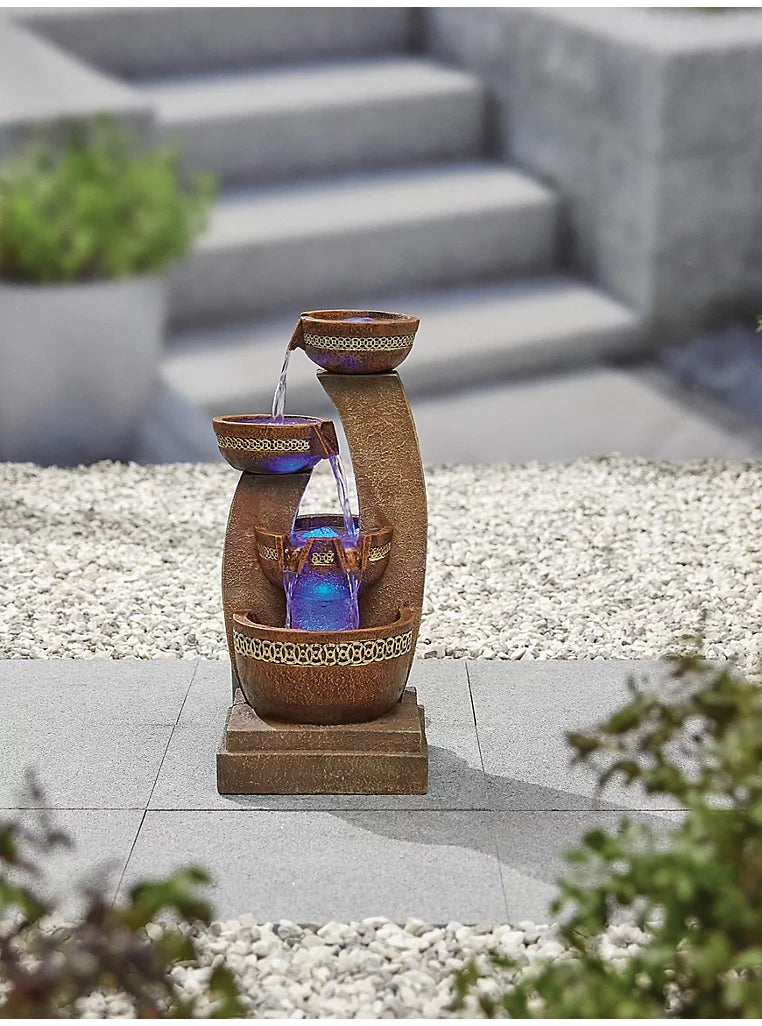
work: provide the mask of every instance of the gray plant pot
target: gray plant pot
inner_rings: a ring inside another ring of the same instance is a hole
[[[163,277],[141,277],[123,280],[46,286],[0,282],[0,459],[62,465],[129,458],[132,439],[156,385],[166,309],[166,283]]]

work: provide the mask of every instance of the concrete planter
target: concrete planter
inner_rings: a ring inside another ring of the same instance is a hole
[[[166,283],[162,277],[142,277],[133,279],[48,286],[0,283],[0,459],[64,465],[95,462],[100,459],[129,457],[132,438],[156,384],[166,308]]]

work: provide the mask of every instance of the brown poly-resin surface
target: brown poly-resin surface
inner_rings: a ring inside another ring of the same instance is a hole
[[[256,532],[257,526],[279,533],[289,530],[310,478],[310,473],[282,475],[261,475],[242,473],[231,505],[223,553],[222,574],[223,611],[234,682],[236,681],[235,656],[233,641],[233,617],[235,613],[250,612],[254,619],[264,624],[279,626],[284,623],[286,611],[283,588],[269,581],[256,555]]]
[[[403,362],[411,350],[420,319],[409,315],[360,310],[341,310],[337,311],[310,311],[302,314],[293,333],[290,345],[294,348],[301,347],[313,362],[328,371],[350,375],[364,375],[388,372]]]
[[[218,791],[223,794],[425,794],[428,781],[428,751],[423,722],[423,709],[417,705],[415,691],[409,689],[389,713],[371,722],[328,726],[314,726],[295,724],[259,717],[237,691],[217,756]]]
[[[399,699],[405,686],[413,653],[413,638],[417,621],[409,607],[393,623],[347,631],[309,631],[267,626],[240,615],[234,616],[234,643],[237,677],[246,699],[258,714],[300,723],[335,724],[367,721],[387,713]]]
[[[402,603],[408,603],[414,611],[414,642],[417,637],[422,609],[426,565],[427,513],[425,482],[415,426],[403,386],[397,373],[352,377],[322,372],[317,377],[339,413],[349,445],[356,479],[361,529],[371,531],[389,523],[394,530],[387,568],[381,579],[367,587],[360,596],[360,623],[368,626],[389,623]]]

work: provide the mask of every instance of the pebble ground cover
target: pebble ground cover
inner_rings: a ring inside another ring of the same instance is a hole
[[[290,921],[258,924],[249,916],[230,922],[214,922],[207,929],[193,931],[202,965],[198,968],[177,967],[172,971],[179,990],[197,998],[213,966],[223,959],[237,980],[249,1018],[451,1018],[452,976],[470,958],[486,963],[488,952],[499,952],[515,960],[517,968],[503,975],[502,982],[532,970],[541,961],[567,958],[567,954],[553,927],[521,922],[514,927],[485,925],[465,926],[456,922],[440,928],[413,917],[401,925],[376,917],[349,924],[299,925]],[[601,942],[601,953],[614,967],[640,948],[645,935],[634,925],[623,924],[612,927]],[[122,996],[98,993],[80,1001],[83,1018],[119,1018],[133,1015],[129,1002]],[[491,979],[482,981],[478,992],[498,994],[498,983]],[[477,1014],[475,997],[469,997],[463,1015]],[[149,926],[149,931],[159,932],[159,926]]]
[[[762,642],[762,506],[762,462],[701,461],[679,464],[607,457],[550,465],[430,468],[427,473],[430,525],[427,589],[418,656],[492,659],[659,658],[685,633],[703,628],[708,656],[751,663]],[[105,464],[70,470],[0,463],[0,658],[100,657],[175,658],[227,658],[220,607],[219,584],[222,539],[237,475],[225,466],[180,464],[151,467]],[[307,511],[333,510],[333,483],[327,472],[315,475],[307,494]]]

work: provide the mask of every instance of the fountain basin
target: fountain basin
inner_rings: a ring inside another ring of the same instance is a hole
[[[247,701],[260,716],[301,723],[334,724],[370,721],[390,711],[403,693],[413,655],[415,617],[410,607],[404,607],[394,623],[349,631],[306,631],[272,627],[254,623],[247,615],[234,615],[234,646],[237,675]]]
[[[321,460],[338,453],[338,442],[332,421],[309,417],[287,416],[278,424],[268,414],[239,414],[212,418],[220,453],[232,467],[241,471],[259,474],[292,474],[310,470]]]
[[[318,310],[303,313],[292,339],[292,346],[302,348],[310,359],[325,370],[342,374],[369,374],[389,372],[402,363],[411,350],[420,319],[406,314],[376,311],[352,310]]]

